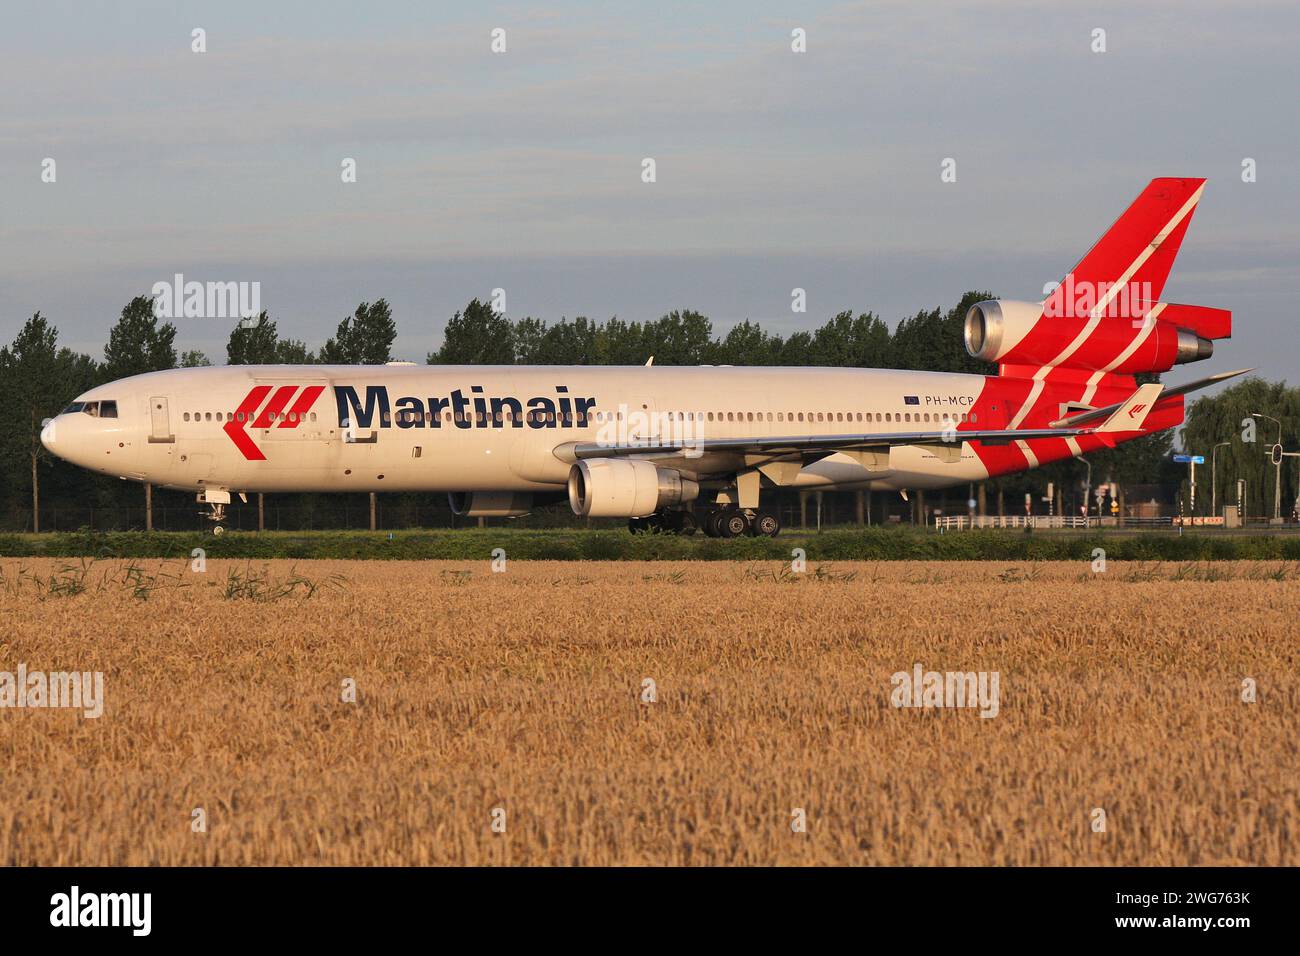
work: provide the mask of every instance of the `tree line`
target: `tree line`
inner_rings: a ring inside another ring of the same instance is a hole
[[[874,312],[841,311],[813,330],[780,334],[748,319],[718,335],[708,317],[694,310],[676,310],[650,321],[563,319],[551,322],[529,317],[512,320],[476,297],[447,321],[441,346],[425,356],[428,364],[640,365],[652,357],[658,365],[822,366],[915,369],[990,374],[996,367],[971,357],[963,347],[963,316],[972,303],[996,296],[971,290],[950,309],[923,310],[901,320],[893,330]],[[41,424],[90,387],[145,372],[213,364],[198,350],[177,351],[175,324],[159,319],[150,296],[136,296],[123,309],[108,334],[102,360],[58,345],[58,329],[38,311],[26,322],[11,343],[0,347],[0,475],[0,525],[15,529],[32,526],[32,516],[46,506],[87,504],[103,507],[139,504],[139,486],[91,474],[50,457],[39,443]],[[300,340],[281,336],[268,312],[237,322],[226,343],[226,364],[380,364],[392,360],[397,327],[386,299],[359,303],[317,350]],[[1191,407],[1187,428],[1188,448],[1200,452],[1238,432],[1244,412],[1259,411],[1285,421],[1285,447],[1294,449],[1300,390],[1252,379]],[[1090,455],[1094,483],[1178,483],[1186,470],[1168,460],[1173,435],[1167,432]],[[1080,485],[1084,466],[1073,459],[986,484],[996,493],[1041,495],[1049,480],[1059,489]],[[1227,475],[1246,477],[1252,497],[1271,476],[1270,467],[1256,452],[1267,446],[1223,448],[1219,456],[1221,504]],[[305,507],[323,496],[296,496]],[[1271,423],[1260,422],[1261,434],[1273,435]],[[1293,482],[1283,495],[1289,512]]]

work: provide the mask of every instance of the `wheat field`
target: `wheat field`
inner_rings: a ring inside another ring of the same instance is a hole
[[[398,864],[1177,865],[1297,863],[1300,831],[1296,629],[1300,570],[1268,563],[1118,564],[1096,574],[1088,564],[906,563],[811,565],[800,575],[773,563],[510,563],[498,574],[487,562],[209,562],[202,572],[181,561],[0,561],[0,671],[103,671],[103,716],[67,709],[0,709],[0,851],[6,864]],[[990,719],[969,708],[895,708],[890,676],[920,664],[927,670],[998,672],[1001,707]]]

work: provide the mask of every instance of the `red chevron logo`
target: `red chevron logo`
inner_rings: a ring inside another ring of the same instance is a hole
[[[223,429],[247,460],[254,461],[267,460],[265,455],[247,432],[246,428],[298,428],[306,413],[324,390],[324,385],[303,386],[295,402],[294,395],[299,392],[300,385],[287,385],[274,388],[270,385],[257,385],[246,395],[235,412],[233,419],[225,423]]]

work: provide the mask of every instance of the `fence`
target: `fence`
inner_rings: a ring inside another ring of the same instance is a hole
[[[1190,517],[1182,518],[1170,516],[1138,517],[1123,518],[1074,515],[1058,516],[961,516],[936,516],[934,520],[935,529],[940,532],[995,528],[1018,529],[1076,529],[1081,530],[1093,528],[1154,529],[1173,529],[1181,526],[1201,528],[1221,528],[1225,526],[1223,517]],[[1267,517],[1246,517],[1242,523],[1242,527],[1257,528],[1269,527],[1293,530],[1297,525],[1273,525]]]
[[[935,528],[940,531],[1000,528],[1010,529],[1037,528],[1060,528],[1083,529],[1098,526],[1101,519],[1079,515],[1054,516],[1018,515],[994,516],[935,516]],[[1169,524],[1169,519],[1164,519],[1165,524]]]

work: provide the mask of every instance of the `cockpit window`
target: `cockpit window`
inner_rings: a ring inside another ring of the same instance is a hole
[[[68,414],[80,412],[94,417],[111,418],[118,418],[118,412],[117,403],[114,399],[105,401],[73,402],[64,409],[63,413]]]

